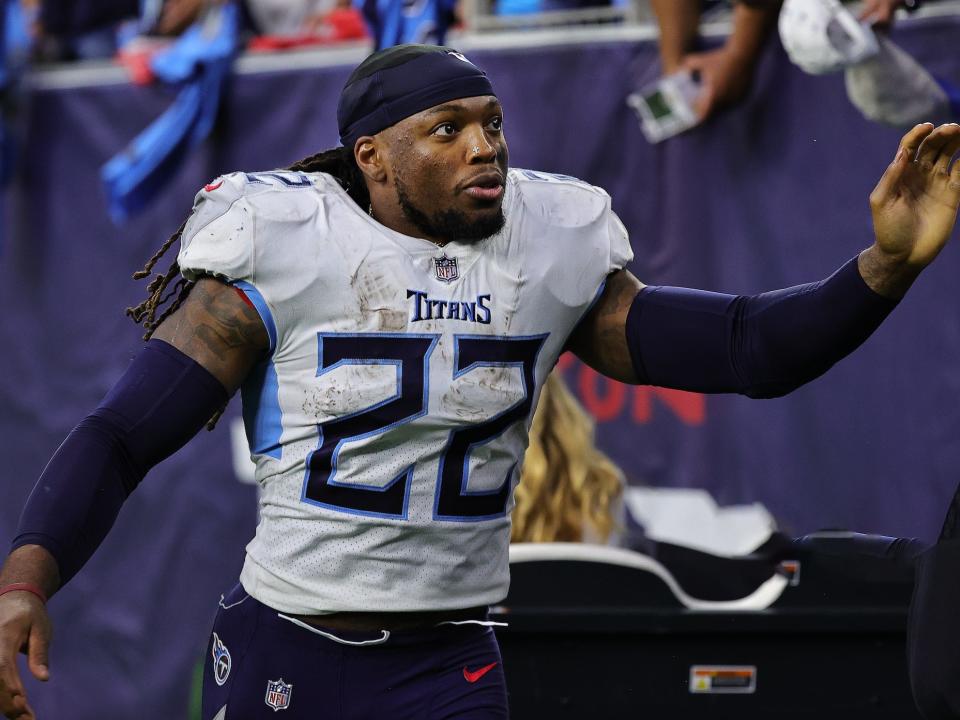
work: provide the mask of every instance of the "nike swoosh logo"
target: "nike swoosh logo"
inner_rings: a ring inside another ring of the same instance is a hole
[[[471,672],[465,665],[463,669],[463,675],[467,682],[471,683],[475,683],[497,665],[497,661]]]
[[[213,184],[209,184],[205,185],[204,190],[210,192],[214,191],[220,187],[223,183],[223,181]]]

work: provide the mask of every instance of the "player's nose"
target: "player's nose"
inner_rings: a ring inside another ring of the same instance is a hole
[[[498,142],[491,138],[484,128],[478,125],[469,129],[469,131],[464,133],[466,157],[468,163],[487,163],[492,162],[496,159],[498,151]]]

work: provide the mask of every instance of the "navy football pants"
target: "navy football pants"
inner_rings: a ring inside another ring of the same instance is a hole
[[[279,613],[247,595],[239,584],[221,602],[205,658],[202,720],[254,720],[264,718],[283,720],[365,720],[378,717],[394,720],[499,720],[508,718],[505,680],[498,646],[492,629],[477,624],[441,625],[427,630],[393,633],[383,642],[381,633],[326,631],[338,639],[367,645],[345,644],[281,617]]]

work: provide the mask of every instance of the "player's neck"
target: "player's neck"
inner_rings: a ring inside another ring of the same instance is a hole
[[[382,225],[394,231],[410,237],[426,240],[438,246],[442,247],[448,243],[447,239],[430,236],[424,233],[421,228],[410,219],[396,200],[386,201],[371,197],[371,204],[367,210],[370,216]]]

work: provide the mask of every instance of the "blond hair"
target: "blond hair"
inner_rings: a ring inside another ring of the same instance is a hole
[[[617,466],[594,445],[594,422],[570,391],[557,373],[552,373],[544,384],[530,432],[530,442],[521,472],[521,480],[516,492],[516,507],[513,513],[511,542],[532,542],[583,541],[586,530],[600,541],[606,541],[615,527],[614,509],[619,503],[623,489],[622,476]]]

